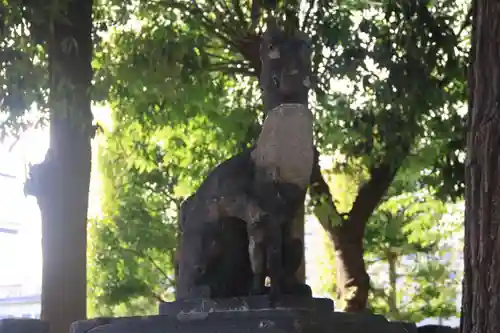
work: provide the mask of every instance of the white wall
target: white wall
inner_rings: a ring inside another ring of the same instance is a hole
[[[31,296],[19,298],[0,299],[0,318],[40,318],[40,299],[39,294],[35,296]]]

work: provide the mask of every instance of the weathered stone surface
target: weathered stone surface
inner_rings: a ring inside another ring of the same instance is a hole
[[[248,240],[246,234],[246,222],[252,217],[259,215],[258,208],[249,197],[247,193],[252,183],[254,166],[250,157],[251,149],[247,149],[242,152],[219,164],[206,178],[195,193],[182,204],[180,226],[182,231],[180,245],[181,252],[179,257],[176,293],[176,298],[181,299],[202,296],[195,293],[197,286],[206,285],[210,288],[211,297],[226,297],[247,295],[251,285],[252,273],[248,259]]]
[[[312,170],[314,154],[313,141],[313,119],[312,114],[307,105],[297,104],[282,104],[269,112],[264,123],[255,148],[251,154],[256,166],[266,168],[276,168],[279,172],[274,180],[295,184],[306,189],[310,181],[310,177]]]
[[[109,325],[101,326],[94,329],[89,333],[130,333],[167,332],[190,333],[205,332],[210,333],[263,332],[300,332],[305,328],[305,332],[321,332],[321,322],[317,315],[313,316],[310,311],[303,311],[310,315],[306,315],[299,310],[292,311],[276,310],[265,310],[261,311],[247,311],[227,312],[205,313],[201,315],[197,313],[190,315],[182,316],[178,318],[171,316],[155,316],[139,319],[135,321],[117,321]]]
[[[48,323],[41,320],[35,319],[26,319],[9,318],[5,319],[0,319],[0,333],[49,333],[49,327]]]
[[[249,296],[253,275],[249,260],[249,247],[246,227],[247,217],[258,218],[256,211],[260,209],[252,197],[251,191],[255,169],[251,156],[252,147],[222,163],[213,170],[195,193],[183,203],[181,210],[180,225],[182,231],[179,248],[176,299],[206,297],[198,292],[206,290],[199,287],[208,287],[209,298],[219,298]],[[285,273],[293,276],[301,264],[303,257],[303,245],[301,240],[285,238],[283,260]],[[294,292],[298,288],[289,288],[285,293],[294,294],[304,294],[304,292]]]
[[[407,333],[402,330],[395,330],[387,320],[382,316],[365,313],[360,313],[358,314],[354,313],[334,312],[329,317],[328,323],[325,327],[327,332],[336,333]]]
[[[438,325],[425,325],[417,328],[417,332],[420,333],[458,333],[458,328],[453,328],[448,326]]]
[[[70,327],[69,333],[86,333],[98,326],[105,325],[110,323],[116,318],[108,317],[101,317],[99,318],[95,318],[87,320],[82,320],[74,322]]]
[[[311,41],[309,37],[300,31],[286,32],[280,29],[273,18],[267,21],[267,28],[263,35],[260,46],[259,55],[262,65],[259,79],[264,107],[264,112],[271,110],[281,104],[293,103],[308,104],[308,94],[311,87]]]
[[[271,215],[257,220],[255,224],[249,224],[248,232],[250,260],[254,277],[252,290],[255,295],[264,293],[266,276],[270,277],[271,283],[270,293],[276,296],[289,293],[285,290],[299,283],[294,273],[287,272],[283,260],[284,245],[292,239],[293,221],[304,202],[306,189],[310,181],[313,159],[313,135],[312,114],[307,107],[309,90],[311,86],[311,45],[308,37],[292,28],[283,30],[279,27],[274,17],[270,14],[267,18],[267,27],[262,36],[259,54],[262,66],[259,79],[266,118],[252,155],[256,167],[253,198],[257,198],[260,208]]]
[[[96,326],[89,331],[75,331],[71,333],[243,333],[328,333],[412,333],[406,323],[390,323],[382,316],[368,314],[360,314],[333,312],[333,302],[328,299],[301,299],[297,297],[284,297],[276,304],[270,304],[269,298],[264,296],[256,296],[247,298],[219,300],[196,300],[171,302],[160,305],[160,313],[164,315],[154,316],[117,318],[104,325]]]
[[[251,265],[255,275],[253,288],[255,292],[260,293],[263,288],[266,275],[270,277],[272,293],[282,294],[288,284],[296,284],[294,271],[292,274],[285,272],[283,261],[283,242],[291,238],[293,219],[303,204],[307,187],[310,181],[314,159],[312,114],[305,104],[282,104],[268,113],[255,147],[251,154],[256,167],[254,183],[254,195],[260,207],[272,215],[249,226],[248,233]]]
[[[175,315],[125,318],[114,321],[110,324],[94,328],[89,333],[202,333],[251,333],[255,332],[264,333],[328,333],[407,333],[402,326],[397,327],[388,322],[384,317],[375,315],[312,311],[301,309],[268,309],[266,310],[232,311],[224,312],[188,312]]]
[[[304,298],[284,295],[273,304],[268,296],[256,296],[241,298],[215,299],[188,300],[160,303],[159,310],[160,315],[176,315],[182,312],[187,313],[199,312],[202,313],[225,312],[244,311],[272,309],[293,309],[308,310],[323,313],[331,313],[334,308],[333,301],[325,298]]]
[[[391,321],[391,326],[393,326],[394,333],[395,332],[416,333],[418,333],[416,323],[397,321],[393,321],[392,323]]]

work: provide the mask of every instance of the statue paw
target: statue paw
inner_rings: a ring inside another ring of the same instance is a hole
[[[270,295],[271,300],[276,300],[280,298],[284,293],[284,291],[281,285],[271,285],[269,292],[269,297]]]
[[[193,287],[190,291],[189,299],[190,298],[201,298],[205,299],[207,298],[211,298],[211,289],[209,286],[205,285],[200,285]]]
[[[250,294],[251,296],[255,296],[264,295],[269,293],[268,287],[264,286],[260,286],[256,287],[255,286],[251,289]]]
[[[285,287],[284,293],[288,295],[291,295],[303,297],[308,297],[308,298],[312,297],[312,290],[310,286],[306,284],[297,282],[297,283],[292,284]]]

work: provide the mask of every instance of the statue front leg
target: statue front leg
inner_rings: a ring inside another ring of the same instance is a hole
[[[278,297],[282,294],[286,276],[285,274],[283,258],[283,239],[282,228],[283,222],[278,218],[270,218],[266,224],[266,247],[267,269],[271,282],[270,294],[272,298]]]
[[[251,293],[255,295],[260,295],[265,293],[266,264],[266,248],[264,240],[264,231],[260,225],[256,225],[252,223],[247,224],[249,244],[248,248],[250,261],[253,274],[252,287]]]

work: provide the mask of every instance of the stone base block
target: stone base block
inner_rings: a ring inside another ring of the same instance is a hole
[[[6,319],[0,319],[0,333],[49,333],[49,327],[48,323],[41,320],[35,319],[26,319],[8,318]]]
[[[418,333],[417,327],[415,323],[399,321],[393,321],[392,320],[391,325],[394,326],[394,329],[402,332],[413,333]]]
[[[329,333],[408,333],[404,326],[388,322],[384,317],[370,314],[356,314],[333,312],[333,301],[324,299],[302,299],[294,297],[285,298],[272,305],[266,296],[253,297],[218,300],[196,300],[173,302],[161,304],[160,309],[162,315],[155,316],[116,318],[103,318],[73,324],[71,333]]]
[[[331,299],[321,298],[312,298],[292,296],[282,296],[280,299],[273,302],[268,296],[251,296],[251,297],[219,299],[199,299],[178,301],[161,303],[159,307],[159,315],[176,315],[181,312],[224,312],[245,311],[269,309],[297,309],[321,312],[326,312],[331,313],[334,309],[334,304]]]
[[[319,313],[306,310],[266,310],[256,311],[247,311],[203,313],[195,312],[176,317],[172,316],[157,316],[129,318],[116,320],[109,324],[99,326],[89,331],[89,333],[191,333],[325,333],[329,332],[334,333],[407,333],[403,328],[392,326],[383,316],[369,315],[362,315],[343,313]]]

